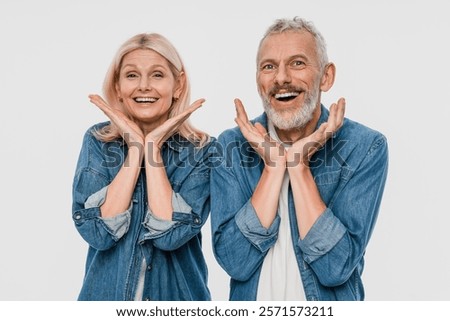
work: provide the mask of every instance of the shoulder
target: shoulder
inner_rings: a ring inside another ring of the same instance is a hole
[[[238,126],[231,128],[224,131],[218,136],[217,142],[222,144],[225,143],[233,141],[241,141],[245,140]]]
[[[103,128],[111,124],[110,121],[107,121],[103,122],[97,123],[91,126],[86,130],[86,134],[88,134],[94,132]]]
[[[98,132],[103,128],[111,124],[110,123],[109,121],[105,121],[107,122],[102,122],[95,124],[91,126],[85,131],[84,138],[85,142],[87,140],[98,140],[95,135],[96,133],[97,132]]]
[[[387,164],[388,154],[387,138],[379,131],[355,121],[346,118],[342,127],[336,134],[332,141],[332,145],[331,149],[336,151],[351,165],[355,166],[365,159],[368,162],[373,161],[375,158]]]
[[[352,145],[367,146],[371,148],[375,148],[380,145],[387,144],[387,140],[385,136],[379,131],[362,124],[353,120],[346,118],[342,127],[337,134],[337,138],[347,141]]]
[[[85,132],[83,139],[83,149],[91,154],[98,154],[100,155],[104,153],[106,149],[123,148],[123,141],[119,139],[117,140],[113,140],[109,142],[102,141],[98,136],[102,129],[111,124],[109,121],[107,122],[103,122],[95,124],[88,128]]]

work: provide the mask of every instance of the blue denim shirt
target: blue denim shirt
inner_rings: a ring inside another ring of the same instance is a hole
[[[153,216],[148,210],[145,173],[142,169],[137,182],[129,209],[113,219],[105,219],[101,217],[99,208],[103,201],[107,187],[117,174],[125,159],[128,147],[121,141],[105,143],[99,141],[93,136],[91,127],[85,135],[76,170],[73,186],[73,206],[72,215],[76,228],[89,245],[83,284],[78,300],[136,300],[139,282],[142,294],[138,299],[161,300],[211,300],[207,284],[207,268],[201,249],[201,228],[207,219],[210,210],[209,195],[210,166],[208,165],[209,147],[197,148],[178,135],[171,137],[162,147],[162,155],[168,177],[173,189],[173,205],[174,211],[172,221],[162,221]],[[94,126],[98,129],[107,123],[101,123]]]
[[[364,264],[364,254],[375,224],[386,179],[388,163],[388,152],[386,139],[383,135],[346,118],[343,125],[334,136],[311,159],[310,168],[322,198],[327,207],[302,241],[299,236],[292,192],[289,185],[288,204],[293,245],[307,300],[364,300],[364,289],[361,280]],[[220,165],[213,168],[211,174],[211,221],[214,253],[218,262],[231,277],[230,300],[256,300],[257,289],[263,260],[270,247],[276,242],[280,219],[278,214],[270,227],[266,229],[262,226],[250,201],[251,197],[260,178],[264,166],[263,162],[236,127],[226,131],[219,136],[216,153],[222,154],[224,158]],[[329,111],[321,105],[321,114],[317,127],[327,120]],[[263,114],[254,120],[267,128],[267,116]]]

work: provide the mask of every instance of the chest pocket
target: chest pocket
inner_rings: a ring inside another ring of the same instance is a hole
[[[316,184],[318,188],[323,201],[328,206],[330,201],[333,199],[333,195],[337,192],[339,185],[345,183],[351,175],[351,171],[347,168],[344,167],[337,170],[318,174],[314,178]]]

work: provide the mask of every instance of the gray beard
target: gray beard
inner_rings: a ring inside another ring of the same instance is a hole
[[[304,128],[309,121],[313,118],[313,114],[319,99],[319,88],[314,85],[315,89],[310,92],[305,92],[305,100],[302,106],[288,108],[280,111],[276,111],[272,106],[269,101],[268,97],[262,97],[263,105],[268,118],[271,120],[274,126],[282,130],[288,130],[296,128],[299,129]]]

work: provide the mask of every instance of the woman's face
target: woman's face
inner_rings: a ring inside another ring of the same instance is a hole
[[[146,49],[136,49],[123,57],[119,78],[116,88],[119,97],[123,102],[123,106],[126,112],[143,128],[147,127],[154,128],[168,119],[169,111],[173,101],[174,96],[178,96],[181,89],[180,80],[175,79],[170,69],[168,61],[159,54],[152,50]]]

